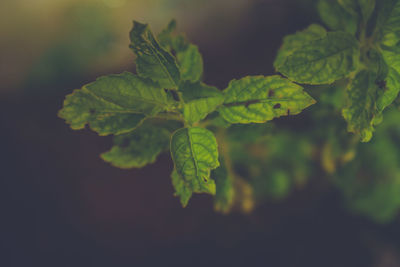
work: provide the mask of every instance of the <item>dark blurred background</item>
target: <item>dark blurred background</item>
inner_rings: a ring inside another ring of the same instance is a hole
[[[174,197],[169,175],[172,165],[168,155],[164,155],[154,164],[139,170],[121,170],[104,163],[98,155],[111,147],[110,137],[99,137],[89,130],[74,132],[56,115],[65,95],[100,75],[134,70],[133,56],[128,47],[128,34],[133,19],[149,23],[156,33],[172,18],[177,18],[179,29],[186,32],[190,40],[199,45],[204,58],[206,82],[224,88],[231,79],[251,74],[273,74],[272,63],[284,35],[295,32],[318,20],[313,0],[69,0],[1,0],[0,5],[0,75],[1,199],[0,266],[75,266],[256,266],[383,267],[400,266],[400,244],[399,219],[387,225],[378,225],[365,218],[351,214],[343,207],[340,195],[323,180],[316,177],[304,188],[293,193],[286,200],[263,203],[250,214],[238,214],[223,215],[213,212],[211,196],[195,195],[186,209],[181,208],[179,200]]]

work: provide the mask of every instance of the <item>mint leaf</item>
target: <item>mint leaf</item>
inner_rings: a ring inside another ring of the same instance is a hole
[[[134,21],[133,28],[130,33],[130,38],[131,42],[130,47],[137,56],[136,63],[137,72],[140,76],[151,79],[159,83],[161,87],[168,89],[177,89],[180,79],[180,73],[174,57],[169,52],[162,48],[154,37],[147,24],[142,24],[138,22]]]
[[[216,169],[212,171],[211,176],[215,180],[216,186],[216,194],[214,198],[214,209],[219,212],[224,213],[228,213],[232,208],[235,194],[234,190],[233,181],[233,177],[229,173],[224,162],[224,159],[220,159],[221,165]]]
[[[373,11],[375,7],[375,0],[338,0],[339,4],[348,12],[354,16],[358,18],[359,14],[362,16],[364,22],[367,22]]]
[[[176,131],[172,136],[170,149],[176,172],[179,177],[175,177],[175,187],[184,188],[186,197],[188,189],[196,193],[202,193],[215,194],[215,185],[214,180],[210,179],[210,171],[218,167],[219,166],[217,144],[216,140],[212,132],[204,128],[193,127],[189,128],[183,128]],[[181,195],[178,191],[177,195]]]
[[[382,92],[377,101],[377,107],[379,111],[381,111],[388,106],[393,103],[399,94],[400,90],[400,54],[385,50],[382,50],[382,55],[384,60],[387,65],[387,75],[382,79],[380,83],[381,91]]]
[[[358,8],[359,8],[358,4],[358,0],[337,0],[340,5],[348,12],[353,15],[357,16],[358,14]]]
[[[379,97],[377,101],[377,105],[378,111],[382,111],[391,104],[395,101],[399,94],[400,90],[400,74],[393,68],[389,67],[388,74],[386,78],[384,83],[380,86],[382,86],[383,94]]]
[[[375,8],[376,3],[375,0],[358,0],[358,4],[361,11],[361,12],[364,22],[367,22],[368,20],[371,16]]]
[[[301,43],[303,45],[290,54],[283,63],[277,66],[277,70],[290,79],[296,82],[307,84],[328,84],[347,76],[356,69],[359,61],[359,54],[358,41],[351,34],[343,32],[328,32],[324,38]]]
[[[104,76],[97,79],[96,81],[86,85],[67,96],[64,102],[64,107],[59,111],[59,116],[64,119],[74,130],[83,129],[87,124],[100,135],[117,134],[125,133],[134,129],[142,122],[146,115],[151,116],[156,114],[161,111],[173,108],[173,103],[167,99],[165,92],[156,84],[149,80],[139,77],[127,72],[121,74]]]
[[[223,103],[224,97],[221,91],[214,87],[205,85],[205,84],[198,82],[194,83],[187,81],[181,84],[181,86],[179,89],[182,93],[183,98],[184,102],[183,109],[183,114],[185,119],[188,123],[192,124],[199,121],[203,119],[210,113],[214,111],[219,105]]]
[[[101,154],[102,159],[116,167],[123,168],[140,168],[150,163],[154,163],[158,155],[162,152],[168,149],[169,146],[170,132],[164,128],[145,123],[145,124],[129,134],[119,135],[114,137],[114,146],[107,152]]]
[[[174,19],[172,19],[169,23],[166,28],[165,28],[158,34],[157,39],[158,39],[161,46],[170,51],[172,49],[173,43],[172,45],[173,41],[172,35],[176,29],[177,25],[176,20]]]
[[[176,54],[180,69],[182,78],[182,80],[197,81],[201,79],[203,72],[203,60],[201,55],[197,46],[192,44],[189,44],[186,49],[177,52]]]
[[[184,178],[177,173],[176,169],[174,169],[171,175],[172,183],[175,190],[175,196],[178,196],[183,207],[186,207],[193,193],[193,191],[189,183],[184,180]]]
[[[176,23],[173,19],[169,24],[166,29],[161,32],[158,37],[162,46],[164,46],[167,50],[176,54],[176,56],[180,71],[182,80],[186,80],[194,82],[200,80],[202,76],[203,72],[203,60],[198,48],[196,45],[189,43],[185,36],[182,34],[175,34],[176,27]]]
[[[356,18],[350,14],[344,9],[339,4],[336,0],[320,0],[317,6],[319,15],[324,23],[332,30],[345,31],[349,33],[354,35],[357,30],[357,18]]]
[[[237,80],[231,81],[227,89],[224,90],[225,98],[223,105],[218,110],[222,117],[227,121],[231,123],[262,123],[281,116],[298,114],[307,107],[315,103],[313,98],[303,91],[302,87],[276,75],[267,77],[261,76],[250,76]]]
[[[376,101],[378,86],[376,83],[376,79],[377,75],[370,71],[364,70],[359,72],[349,85],[348,90],[348,98],[349,102],[346,108],[342,112],[343,115],[348,124],[348,131],[359,134],[362,142],[367,142],[372,138],[374,119],[377,114],[376,109]]]
[[[378,37],[384,45],[391,46],[396,45],[400,40],[400,22],[398,18],[400,17],[400,1],[396,0],[382,0],[380,3],[380,7],[377,20],[376,27],[376,32],[378,33]]]
[[[302,48],[305,45],[312,41],[324,38],[327,33],[325,29],[321,26],[316,24],[312,24],[307,28],[294,34],[285,36],[283,40],[283,43],[280,49],[274,62],[275,69],[277,69],[285,63],[286,58],[298,49]]]

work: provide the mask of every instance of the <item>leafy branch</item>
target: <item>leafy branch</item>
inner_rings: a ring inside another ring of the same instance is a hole
[[[351,208],[382,221],[389,220],[400,206],[400,167],[396,161],[400,156],[395,148],[400,142],[400,136],[396,122],[400,117],[395,107],[399,103],[400,75],[400,0],[320,0],[316,7],[326,28],[315,23],[303,30],[285,37],[274,62],[275,71],[283,75],[261,76],[250,76],[232,80],[223,91],[203,82],[203,60],[198,47],[188,41],[184,35],[176,32],[176,22],[172,21],[155,37],[147,24],[134,22],[130,35],[130,47],[136,56],[136,74],[127,72],[104,76],[67,95],[59,114],[75,131],[88,126],[100,135],[114,135],[114,146],[100,156],[107,162],[119,168],[139,168],[154,162],[160,153],[169,151],[174,164],[171,176],[175,192],[184,207],[195,192],[214,195],[215,210],[227,213],[234,208],[249,212],[256,201],[268,197],[278,199],[287,195],[291,188],[304,186],[308,178],[319,173],[310,166],[320,166],[334,185],[341,189]],[[306,115],[310,122],[300,131],[289,128],[277,128],[271,121],[282,116],[295,115],[317,102],[304,89],[306,88],[320,102]],[[375,164],[364,165],[365,159]],[[359,142],[371,141],[368,146]]]
[[[113,149],[101,155],[103,159],[115,166],[123,168],[140,167],[153,162],[161,152],[169,149],[174,163],[172,178],[173,184],[183,206],[187,205],[192,193],[206,193],[214,195],[220,191],[210,173],[220,166],[218,147],[213,131],[206,128],[218,119],[228,124],[243,123],[263,123],[278,117],[297,114],[315,102],[301,87],[279,76],[251,76],[238,80],[233,80],[225,90],[220,90],[201,81],[203,70],[203,61],[197,46],[189,43],[183,35],[174,33],[176,24],[173,20],[156,38],[153,34],[148,25],[135,22],[130,33],[131,42],[130,47],[136,55],[136,65],[137,75],[127,72],[117,75],[104,76],[67,96],[63,108],[58,114],[74,129],[83,129],[87,124],[100,135],[115,135]],[[182,124],[166,127],[154,124],[154,119],[171,120],[177,121]],[[170,138],[170,146],[165,145]]]

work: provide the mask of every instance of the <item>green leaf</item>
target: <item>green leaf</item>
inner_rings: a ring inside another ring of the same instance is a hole
[[[182,80],[197,81],[201,79],[203,72],[203,60],[201,55],[197,46],[190,43],[187,48],[182,51],[178,51],[176,55],[180,67],[181,75]]]
[[[286,58],[298,49],[302,48],[305,45],[312,41],[320,39],[325,37],[327,33],[325,29],[321,26],[316,24],[312,24],[307,28],[294,34],[285,36],[283,40],[283,43],[280,49],[274,62],[275,70],[285,63]]]
[[[100,135],[117,134],[125,133],[134,129],[142,122],[146,115],[151,116],[156,114],[161,111],[169,109],[173,107],[173,103],[167,99],[165,92],[156,84],[149,80],[139,77],[125,71],[124,73],[116,75],[111,75],[100,77],[96,81],[86,85],[67,96],[64,102],[64,107],[59,111],[59,116],[64,119],[74,130],[83,129],[87,124]]]
[[[392,46],[397,44],[400,40],[400,19],[399,21],[400,13],[400,1],[396,0],[382,0],[381,2],[377,2],[380,4],[376,26],[376,30],[379,34],[379,38],[381,39],[382,43],[388,46]]]
[[[189,188],[192,192],[201,193],[215,194],[215,185],[214,180],[210,179],[210,171],[218,167],[219,165],[217,143],[213,133],[206,129],[195,127],[183,128],[176,131],[173,135],[171,141],[171,153],[177,175],[179,176],[179,179],[175,178],[177,184],[184,184],[185,192]],[[186,192],[185,195],[189,195]]]
[[[376,3],[375,0],[358,0],[358,4],[360,9],[361,9],[361,13],[364,21],[367,22],[368,20],[371,16],[375,8]]]
[[[151,125],[146,123],[134,131],[128,134],[120,135],[114,137],[114,146],[107,152],[101,154],[102,159],[116,167],[123,168],[141,168],[150,163],[154,163],[158,155],[162,152],[168,149],[169,146],[170,132],[164,128]]]
[[[159,34],[158,38],[160,41],[161,45],[171,52],[173,51],[176,55],[176,56],[180,71],[182,80],[186,80],[194,82],[200,80],[202,76],[203,72],[203,60],[198,48],[196,45],[189,43],[185,36],[182,34],[175,34],[176,26],[175,20],[172,20],[167,27]]]
[[[379,97],[377,101],[377,108],[380,112],[394,102],[398,96],[400,91],[400,75],[395,69],[390,67],[388,73],[388,74],[385,80],[385,83],[382,84],[383,88],[383,92]]]
[[[179,89],[182,93],[183,99],[184,100],[183,113],[185,119],[188,123],[192,124],[199,121],[203,119],[210,113],[214,111],[217,107],[223,103],[224,99],[222,92],[217,89],[217,88],[209,86],[199,82],[194,83],[187,81],[183,83]]]
[[[338,2],[346,11],[355,16],[359,15],[358,14],[358,8],[359,8],[358,4],[358,0],[338,0]]]
[[[357,19],[346,11],[340,6],[336,0],[320,0],[317,6],[319,14],[323,22],[332,30],[345,31],[349,33],[354,35],[357,30]]]
[[[216,194],[214,200],[214,209],[219,212],[224,213],[228,213],[232,208],[234,200],[235,192],[234,193],[233,179],[232,175],[228,171],[224,162],[224,158],[220,162],[222,163],[220,167],[212,171],[211,176],[215,180],[216,186]]]
[[[399,75],[400,65],[399,61],[400,59],[400,54],[397,54],[390,51],[382,50],[382,54],[377,51],[373,54],[377,54],[375,61],[373,57],[371,60],[374,65],[378,67],[378,76],[379,96],[377,100],[377,108],[379,112],[381,112],[394,101],[397,97],[400,91],[400,73]]]
[[[281,116],[290,115],[295,115],[299,113],[307,107],[315,103],[314,99],[304,92],[302,87],[276,75],[267,77],[261,76],[250,76],[237,80],[231,81],[228,87],[224,92],[225,96],[224,104],[218,109],[222,117],[227,121],[231,123],[262,123]]]
[[[382,56],[387,65],[395,70],[399,73],[400,73],[400,51],[398,51],[395,49],[391,49],[391,47],[385,47],[380,51],[382,52]]]
[[[370,71],[364,70],[359,72],[349,85],[348,90],[348,98],[349,102],[346,108],[342,112],[344,117],[348,124],[348,131],[360,135],[362,142],[368,142],[372,137],[374,129],[374,119],[377,114],[376,107],[376,102],[378,87],[376,80],[377,75]]]
[[[278,71],[292,80],[296,82],[308,84],[329,84],[337,80],[347,76],[356,69],[359,61],[359,53],[358,42],[351,34],[343,32],[328,32],[324,38],[301,43],[303,45],[291,53],[281,65],[276,66]]]
[[[157,38],[159,41],[160,45],[164,47],[165,49],[170,50],[172,49],[172,41],[173,43],[172,35],[174,31],[175,31],[177,26],[176,21],[175,19],[172,19],[169,23],[166,28],[161,31],[158,35]]]
[[[183,207],[186,207],[193,193],[193,191],[191,188],[190,184],[185,181],[184,178],[177,173],[176,169],[174,169],[171,175],[172,183],[175,190],[175,196],[178,196]]]
[[[151,79],[159,83],[163,88],[172,89],[177,89],[180,79],[180,73],[174,57],[160,45],[154,37],[147,24],[142,24],[135,21],[132,29],[130,33],[130,38],[131,42],[130,47],[137,56],[136,62],[137,72],[140,76]]]
[[[375,0],[338,0],[339,4],[348,12],[354,16],[357,18],[360,12],[364,22],[367,22],[369,18],[373,12],[375,7]]]

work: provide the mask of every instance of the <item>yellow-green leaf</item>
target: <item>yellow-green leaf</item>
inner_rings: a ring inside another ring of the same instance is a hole
[[[312,41],[320,39],[325,37],[327,33],[325,29],[321,26],[316,24],[312,24],[307,28],[294,34],[285,36],[283,40],[283,44],[277,54],[274,64],[275,69],[277,69],[284,64],[287,57],[291,55],[292,53],[306,45]]]
[[[198,82],[193,83],[188,81],[181,84],[179,89],[182,93],[183,98],[184,102],[183,109],[183,114],[185,119],[188,123],[192,124],[199,121],[203,119],[210,113],[214,111],[217,107],[223,103],[224,97],[221,91],[214,87],[205,85],[205,84]]]
[[[168,149],[169,146],[170,132],[164,128],[145,123],[133,132],[127,134],[119,135],[114,137],[114,146],[108,151],[102,154],[101,155],[102,159],[116,167],[123,168],[140,168],[150,163],[154,163],[158,155],[162,152]]]
[[[218,110],[222,117],[227,121],[231,123],[262,123],[281,116],[296,115],[309,106],[315,103],[315,100],[304,91],[302,87],[276,75],[267,77],[261,76],[250,76],[237,80],[231,81],[228,87],[224,92],[225,96],[224,104]]]
[[[180,79],[180,73],[175,58],[166,50],[162,47],[160,45],[154,37],[147,24],[142,24],[135,21],[132,29],[130,35],[131,42],[130,47],[137,56],[136,63],[137,72],[140,76],[151,79],[159,83],[163,88],[170,89],[177,89]]]
[[[203,70],[203,60],[200,52],[197,46],[190,43],[183,34],[175,34],[176,27],[176,23],[173,19],[164,30],[158,35],[161,45],[171,52],[174,51],[178,63],[181,75],[181,79],[183,80],[195,82],[200,80],[202,78]]]
[[[283,63],[277,66],[277,70],[290,79],[298,83],[311,84],[329,84],[337,80],[347,76],[357,68],[359,61],[359,52],[358,41],[351,34],[343,32],[328,32],[325,37],[307,42],[303,42],[301,46],[290,54]]]
[[[185,191],[184,196],[189,195],[186,191],[190,190],[196,193],[202,193],[215,194],[215,182],[210,177],[210,171],[218,167],[219,165],[217,143],[213,133],[206,129],[197,127],[193,127],[189,128],[183,128],[176,131],[171,138],[171,153],[177,176],[175,179],[175,188],[184,188]],[[177,192],[178,196],[181,192]],[[184,203],[187,201],[181,201]]]
[[[317,5],[318,11],[320,16],[322,20],[330,29],[334,30],[345,31],[350,33],[354,35],[356,33],[358,25],[357,18],[353,16],[343,9],[339,3],[335,0],[320,0]]]
[[[161,111],[171,108],[174,104],[167,97],[164,91],[155,83],[149,80],[139,77],[125,71],[124,73],[116,75],[111,75],[100,77],[96,81],[86,85],[67,96],[64,102],[64,107],[59,111],[59,116],[64,119],[74,130],[83,129],[87,124],[100,135],[119,134],[131,131],[139,125],[145,117],[154,115]]]
[[[342,112],[344,117],[348,124],[348,131],[360,135],[362,142],[368,142],[372,137],[374,129],[374,120],[377,114],[376,106],[376,102],[378,87],[376,80],[377,75],[371,71],[363,70],[357,74],[355,78],[351,82],[348,87],[348,105]]]

